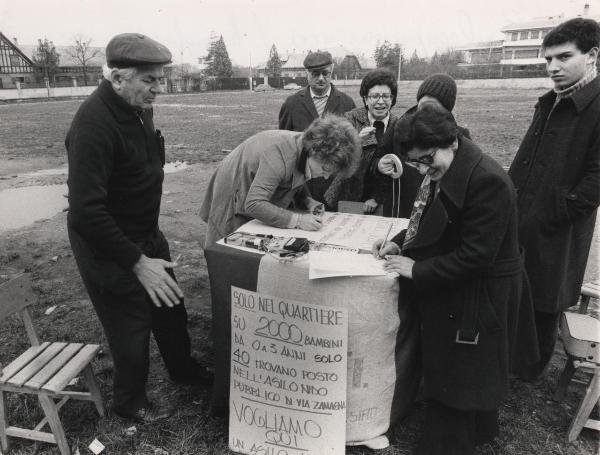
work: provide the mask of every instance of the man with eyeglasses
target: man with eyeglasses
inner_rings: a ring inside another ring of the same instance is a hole
[[[600,45],[600,26],[594,19],[577,18],[561,23],[545,36],[542,45],[548,73],[554,83],[554,89],[539,97],[532,122],[510,167],[509,174],[518,192],[519,226],[520,241],[525,250],[525,267],[531,284],[541,361],[536,374],[541,377],[552,356],[558,332],[559,319],[562,312],[578,302],[595,225],[597,208],[600,203],[600,77],[597,72],[597,61]]]
[[[279,116],[279,129],[302,132],[317,118],[323,117],[326,113],[340,115],[357,107],[351,97],[335,88],[331,81],[333,69],[333,62],[331,54],[325,51],[316,51],[308,54],[303,63],[307,73],[308,87],[287,98],[280,109]],[[324,203],[324,194],[331,182],[322,178],[317,178],[306,183],[313,198]]]

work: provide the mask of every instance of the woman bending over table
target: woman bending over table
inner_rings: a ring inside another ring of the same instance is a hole
[[[303,133],[280,130],[266,131],[258,133],[246,140],[225,157],[210,180],[199,215],[208,224],[204,248],[231,233],[251,219],[257,219],[268,225],[280,228],[297,228],[314,231],[320,229],[324,209],[321,203],[311,198],[304,183],[313,178],[337,175],[351,176],[361,157],[361,144],[357,133],[351,124],[343,118],[331,115],[316,119]],[[307,213],[297,213],[292,208],[307,209]]]

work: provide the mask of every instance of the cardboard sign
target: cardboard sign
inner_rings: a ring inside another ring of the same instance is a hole
[[[231,325],[232,323],[229,446],[235,452],[254,455],[325,455],[343,455],[345,451],[347,340],[348,318],[344,309],[302,303],[256,293],[232,286]]]

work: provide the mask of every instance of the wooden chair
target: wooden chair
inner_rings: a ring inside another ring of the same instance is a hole
[[[338,201],[338,212],[356,214],[364,214],[363,209],[363,202],[349,201]],[[376,209],[374,215],[383,216],[383,205],[379,204]]]
[[[565,312],[561,317],[560,326],[560,336],[566,352],[567,358],[566,364],[560,377],[557,389],[554,395],[554,400],[560,401],[564,398],[567,388],[577,369],[592,375],[587,385],[586,391],[569,429],[567,438],[570,443],[577,438],[584,426],[585,427],[600,431],[600,422],[589,418],[591,412],[600,399],[600,321],[586,314],[591,297],[600,298],[600,284],[596,282],[583,284],[581,291],[581,299],[578,313]]]
[[[76,343],[48,342],[40,343],[34,327],[28,306],[37,300],[28,275],[22,275],[0,286],[0,321],[17,312],[21,315],[31,347],[2,369],[0,365],[0,446],[4,454],[8,451],[9,443],[8,437],[16,437],[57,444],[62,455],[67,455],[71,453],[58,413],[61,407],[71,398],[81,400],[93,401],[100,415],[104,417],[105,411],[99,389],[90,363],[99,349],[99,345]],[[20,428],[8,425],[5,404],[5,392],[36,394],[46,417],[34,429]],[[76,376],[83,372],[89,391],[84,392],[64,390]],[[40,431],[47,423],[52,432]]]

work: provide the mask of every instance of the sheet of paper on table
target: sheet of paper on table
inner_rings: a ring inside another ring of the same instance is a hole
[[[282,229],[271,227],[257,220],[253,220],[240,227],[238,231],[250,233],[286,237],[305,237],[311,241],[366,250],[370,250],[375,240],[384,238],[391,222],[392,226],[389,237],[390,239],[408,226],[408,220],[401,218],[389,218],[370,215],[364,215],[334,212],[326,212],[323,218],[323,228],[318,231],[308,231],[297,229]]]
[[[316,279],[343,276],[375,276],[386,275],[383,266],[384,260],[375,258],[370,254],[356,254],[343,252],[335,253],[315,251],[309,252],[309,279]]]

